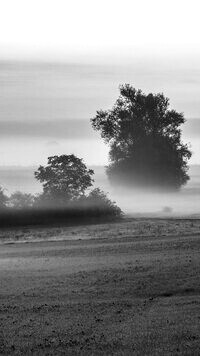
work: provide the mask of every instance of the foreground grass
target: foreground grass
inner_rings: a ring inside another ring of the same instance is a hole
[[[1,285],[0,306],[0,354],[5,355],[200,355],[200,350],[200,271],[199,267],[200,245],[197,222],[190,227],[189,222],[183,222],[177,227],[168,221],[159,220],[156,229],[156,221],[134,221],[130,220],[123,223],[84,227],[82,231],[96,233],[94,240],[59,241],[22,244],[2,245],[0,252],[0,281]],[[187,234],[180,233],[184,224]],[[141,235],[136,234],[143,225]],[[77,231],[81,235],[81,226]],[[151,233],[143,233],[148,232],[147,223]]]
[[[59,224],[49,227],[48,225],[44,226],[30,226],[14,228],[9,227],[0,229],[0,243],[15,242],[26,242],[46,240],[70,240],[108,238],[122,238],[141,236],[156,236],[181,235],[179,236],[194,234],[200,234],[200,219],[194,219],[168,218],[170,219],[154,218],[126,218],[122,219],[118,219],[118,222],[103,222],[98,224],[82,225],[63,226],[63,224]]]

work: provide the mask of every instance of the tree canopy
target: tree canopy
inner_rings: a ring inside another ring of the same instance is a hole
[[[36,179],[43,183],[43,200],[45,200],[52,201],[54,205],[57,203],[62,205],[79,198],[84,195],[86,189],[92,186],[93,181],[92,176],[94,174],[93,170],[87,168],[83,161],[74,155],[72,154],[68,155],[55,156],[49,157],[47,166],[40,166],[35,173]]]
[[[109,156],[110,160],[110,164],[107,169],[107,173],[111,182],[131,185],[156,186],[177,189],[187,182],[189,178],[187,172],[188,168],[187,163],[191,155],[188,145],[182,143],[180,125],[184,123],[185,119],[183,114],[169,108],[169,99],[165,97],[162,93],[145,95],[141,90],[137,90],[128,84],[120,86],[120,95],[112,109],[107,111],[101,110],[97,111],[96,116],[91,121],[93,128],[101,133],[102,138],[109,144],[110,148]]]

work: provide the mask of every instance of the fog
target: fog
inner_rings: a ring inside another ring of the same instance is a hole
[[[154,188],[136,188],[114,187],[110,184],[102,167],[94,167],[95,173],[95,185],[100,187],[107,192],[109,197],[117,203],[123,211],[126,214],[138,216],[166,216],[164,217],[191,215],[200,214],[199,204],[200,198],[200,166],[194,165],[189,168],[190,181],[177,192],[164,191]]]
[[[163,192],[154,190],[154,191],[142,189],[133,188],[132,190],[124,189],[118,189],[118,191],[112,190],[110,196],[110,197],[116,201],[116,202],[126,214],[133,215],[144,216],[177,216],[199,214],[200,216],[199,206],[200,192],[195,189],[196,188],[190,189],[184,188],[177,192]]]
[[[129,189],[112,187],[108,180],[104,166],[91,166],[95,173],[94,178],[94,187],[99,187],[107,193],[109,198],[116,201],[117,205],[122,209],[124,213],[136,216],[165,216],[165,217],[200,214],[199,206],[200,196],[200,165],[194,165],[190,167],[189,173],[191,180],[177,193],[164,192],[148,189],[141,189],[135,188]],[[35,179],[33,174],[37,167],[0,167],[0,183],[5,189],[5,193],[9,195],[11,193],[17,190],[34,194],[36,194],[42,191],[42,185]]]
[[[48,156],[72,153],[83,159],[87,166],[95,165],[95,185],[107,192],[110,198],[115,200],[125,213],[136,214],[193,214],[198,212],[198,204],[200,192],[200,168],[191,167],[191,181],[177,193],[164,193],[149,189],[131,189],[113,188],[109,183],[103,167],[107,164],[109,147],[105,145],[99,134],[92,129],[90,120],[99,109],[107,110],[112,107],[119,94],[119,84],[129,83],[147,93],[162,93],[170,99],[170,108],[183,112],[187,122],[181,127],[183,142],[191,144],[192,157],[188,164],[192,165],[200,163],[200,97],[199,6],[197,0],[191,7],[186,0],[180,3],[170,0],[164,8],[159,0],[142,2],[127,0],[123,3],[117,0],[96,2],[90,0],[69,2],[63,0],[59,1],[59,7],[55,0],[31,1],[19,0],[11,4],[11,0],[6,0],[2,6],[0,26],[2,37],[0,43],[0,165],[5,167],[0,170],[0,186],[6,189],[7,194],[17,190],[35,194],[43,188],[34,178],[33,172],[41,164],[45,164]],[[18,166],[31,166],[20,170]],[[12,165],[16,167],[6,168]]]

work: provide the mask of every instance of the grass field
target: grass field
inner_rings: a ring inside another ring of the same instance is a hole
[[[0,252],[0,355],[155,355],[200,355],[200,219],[125,219],[120,223],[68,227],[9,229],[1,229],[0,234],[1,245]]]

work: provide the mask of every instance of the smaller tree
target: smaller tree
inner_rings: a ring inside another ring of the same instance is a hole
[[[8,200],[8,197],[5,195],[4,190],[1,186],[0,189],[0,209],[2,209],[6,208]]]
[[[35,198],[32,194],[27,193],[23,193],[19,191],[17,191],[12,194],[11,195],[9,199],[9,203],[11,206],[12,207],[18,209],[29,208],[33,206]]]
[[[84,196],[86,190],[92,185],[93,181],[92,176],[94,174],[94,170],[88,169],[81,159],[72,154],[70,155],[53,156],[48,158],[48,163],[46,167],[40,166],[35,173],[36,179],[43,183],[43,194],[39,198],[40,201],[44,201],[47,204],[60,205],[64,205],[77,199]]]

